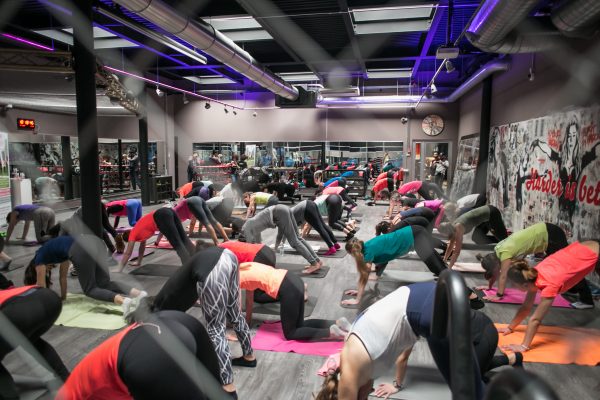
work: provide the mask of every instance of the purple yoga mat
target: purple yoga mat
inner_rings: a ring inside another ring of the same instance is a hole
[[[122,260],[123,254],[120,254],[115,252],[112,256],[118,263]],[[139,252],[136,250],[134,250],[130,258],[130,261],[134,260],[138,258]],[[155,250],[146,248],[144,253],[144,257],[154,253],[154,251]]]
[[[524,302],[526,296],[526,292],[523,292],[516,289],[510,288],[506,288],[504,293],[504,297],[498,301],[494,301],[494,303],[521,304]],[[571,308],[570,303],[563,296],[559,295],[553,300],[552,306],[554,307]],[[496,295],[496,289],[492,289],[490,290],[483,290],[485,295]],[[539,304],[541,297],[539,293],[538,293],[535,300],[535,305]]]

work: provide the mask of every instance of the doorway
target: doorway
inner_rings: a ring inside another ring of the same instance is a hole
[[[411,180],[418,180],[436,182],[446,192],[451,180],[450,156],[452,149],[452,142],[434,142],[422,141],[420,142],[413,142],[414,165],[413,166],[414,176]],[[436,175],[434,162],[437,156],[439,159],[446,158],[448,167],[443,175]]]

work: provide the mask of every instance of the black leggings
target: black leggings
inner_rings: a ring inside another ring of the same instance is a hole
[[[307,201],[304,213],[304,217],[307,223],[312,226],[315,230],[326,243],[329,248],[333,247],[337,240],[334,235],[331,229],[324,221],[320,214],[317,205],[311,200]]]
[[[421,260],[425,263],[428,268],[434,275],[438,276],[447,266],[442,257],[434,250],[433,239],[431,235],[427,229],[418,225],[411,225],[414,241],[414,249]],[[376,265],[376,275],[381,277],[388,263],[386,263]]]
[[[255,256],[253,261],[257,263],[268,265],[274,267],[276,266],[276,254],[274,250],[264,244],[263,246],[258,252]]]
[[[185,232],[180,220],[175,212],[169,208],[160,208],[154,212],[153,218],[158,229],[167,239],[177,253],[182,263],[186,263],[194,253],[195,249],[194,246]]]
[[[72,245],[69,252],[70,259],[79,274],[77,276],[83,291],[86,296],[102,301],[113,302],[116,295],[121,294],[127,294],[131,291],[131,286],[116,282],[111,281],[108,267],[106,264],[106,248],[98,237],[91,235],[80,235],[75,237],[75,240]]]
[[[51,290],[46,288],[34,288],[22,294],[9,299],[0,306],[0,311],[29,341],[45,360],[52,369],[55,374],[63,380],[67,379],[69,372],[57,353],[51,345],[41,338],[52,326],[60,314],[62,307],[61,299]],[[8,372],[0,362],[0,399],[19,399],[16,386],[9,372]],[[0,361],[15,348],[0,336]]]
[[[288,271],[282,282],[279,290],[280,308],[280,316],[284,335],[287,340],[309,340],[327,338],[330,334],[329,328],[336,321],[317,319],[304,320],[304,285],[302,279]]]
[[[566,235],[563,229],[556,225],[550,223],[546,223],[546,227],[548,238],[548,245],[546,251],[546,255],[550,255],[568,246],[568,243]]]
[[[473,229],[472,240],[477,244],[490,244],[499,242],[508,237],[508,234],[502,218],[501,212],[495,206],[487,205],[490,209],[490,220],[477,226]],[[492,235],[487,235],[488,231],[492,233]]]
[[[326,200],[328,217],[328,222],[329,226],[333,229],[343,231],[346,225],[341,222],[343,210],[342,198],[338,195],[329,195]]]
[[[447,198],[444,194],[440,187],[436,184],[432,182],[422,181],[421,188],[416,192],[426,200],[433,200],[435,197],[431,195],[431,191],[436,196],[441,199],[445,199]]]
[[[231,215],[234,207],[234,203],[232,199],[228,198],[223,198],[222,202],[216,207],[211,211],[215,219],[224,226],[228,226],[231,222]]]
[[[160,311],[153,315],[140,326],[129,331],[122,339],[118,349],[117,368],[120,377],[133,398],[146,400],[155,399],[191,399],[202,400],[211,398],[210,393],[220,389],[218,360],[211,340],[205,328],[196,318],[179,311]]]
[[[215,227],[219,224],[208,207],[205,201],[201,198],[197,196],[189,198],[186,200],[188,208],[191,214],[204,226],[208,226],[209,224]]]
[[[346,188],[344,190],[340,192],[339,196],[341,197],[343,201],[352,205],[354,206],[357,204],[348,196]]]
[[[405,218],[401,219],[397,224],[393,225],[388,233],[394,232],[405,227],[410,226],[416,226],[414,225],[420,226],[424,228],[428,228],[430,224],[430,220],[424,217],[420,216],[412,216]]]

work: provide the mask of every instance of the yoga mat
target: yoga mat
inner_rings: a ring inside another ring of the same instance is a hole
[[[289,254],[301,254],[297,252],[295,248],[293,248],[287,244],[283,246],[284,248],[284,253]],[[317,245],[310,245],[313,251],[317,252],[321,250],[321,246]],[[280,249],[275,249],[273,244],[272,246],[268,246],[276,252],[280,252]]]
[[[600,330],[587,328],[573,327],[545,326],[541,324],[533,340],[530,350],[523,353],[525,362],[533,362],[557,364],[572,364],[594,366],[600,364]],[[499,347],[510,344],[521,344],[527,327],[521,324],[514,330],[516,331],[506,336],[499,334]],[[497,328],[506,327],[506,324],[496,324]]]
[[[340,306],[344,308],[353,309],[358,309],[359,304],[353,305],[346,305],[342,304],[343,299],[344,300],[351,299],[355,299],[356,297],[357,296],[352,296],[345,294],[346,290],[348,290],[349,289],[344,289],[344,290],[342,293],[342,297],[340,301]]]
[[[112,256],[117,262],[121,261],[123,257],[123,254],[120,254],[115,252]],[[139,256],[139,252],[136,250],[134,250],[130,258],[130,261],[136,260]],[[154,250],[147,248],[146,248],[144,252],[144,257],[154,253]]]
[[[406,388],[388,397],[390,399],[415,400],[429,399],[442,400],[452,400],[452,395],[450,389],[439,372],[436,367],[414,366],[408,365],[403,383]],[[395,378],[394,375],[376,378],[373,385],[375,389],[380,383],[387,383],[391,384]],[[378,398],[373,393],[368,396],[374,399]]]
[[[431,281],[436,277],[431,272],[417,271],[410,271],[389,269],[389,265],[380,278],[381,281],[390,281],[406,283],[411,283]]]
[[[152,244],[146,246],[146,248],[166,249],[172,250],[174,248],[173,247],[169,242],[168,240],[161,240],[158,245],[155,245],[155,242],[152,242]]]
[[[30,247],[36,246],[40,244],[36,241],[25,241],[23,244],[23,246]]]
[[[314,232],[310,232],[305,238],[305,240],[322,241],[321,237],[318,233]],[[346,236],[343,232],[335,230],[332,232],[334,233],[334,237],[339,241],[345,240]]]
[[[298,264],[281,262],[276,264],[276,268],[285,269],[301,277],[312,278],[324,278],[329,271],[329,266],[322,266],[316,273],[310,274],[306,274],[302,273],[303,269],[308,264]]]
[[[133,228],[129,227],[119,227],[115,228],[116,232],[119,233],[124,233],[129,231]]]
[[[316,252],[319,257],[332,258],[344,258],[347,254],[346,250],[341,248],[334,254],[332,255],[325,255],[325,254],[328,250],[329,249],[324,249]]]
[[[258,303],[254,302],[252,313],[254,314],[272,315],[279,316],[280,314],[280,302],[266,303]],[[308,301],[304,303],[304,318],[309,317],[313,312],[317,302],[318,298],[313,296],[309,296]],[[245,300],[242,303],[242,311],[245,311]]]
[[[498,301],[492,301],[495,303],[518,304],[523,304],[526,296],[526,292],[523,292],[517,289],[511,288],[506,288],[504,293],[504,297]],[[571,308],[570,302],[565,299],[562,295],[557,295],[552,303],[552,307]],[[496,288],[489,290],[484,290],[482,291],[485,296],[490,295],[496,295]],[[539,304],[541,298],[539,292],[538,293],[535,300],[535,305]]]
[[[172,276],[177,270],[180,266],[173,265],[153,264],[148,264],[136,268],[129,273],[135,275],[155,276],[168,277]]]
[[[462,272],[483,273],[486,271],[484,269],[481,265],[481,263],[460,262],[456,262],[453,267],[452,269],[456,271]]]
[[[466,243],[463,243],[462,248],[464,250],[476,250],[489,251],[493,251],[497,243],[487,244]]]
[[[417,255],[416,251],[413,250],[401,256],[396,257],[396,259],[400,260],[403,259],[408,259],[419,258],[418,253]]]
[[[40,389],[35,389],[19,390],[19,399],[22,400],[36,400],[48,394],[48,390],[44,388],[38,388]]]
[[[298,354],[324,356],[328,356],[334,353],[340,352],[343,346],[343,341],[305,342],[307,341],[286,340],[283,334],[282,327],[280,322],[270,323],[265,322],[260,326],[252,340],[252,348],[255,350],[260,350],[278,352],[293,352]]]
[[[54,325],[61,325],[70,327],[87,328],[107,330],[114,330],[122,328],[126,325],[121,306],[112,303],[99,301],[88,297],[82,294],[73,294],[69,293],[66,300],[62,304],[62,311]]]

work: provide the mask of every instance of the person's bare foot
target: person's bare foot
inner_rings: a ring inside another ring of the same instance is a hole
[[[307,288],[308,290],[308,286],[305,282],[304,285],[304,301],[307,302],[308,300],[308,293]]]
[[[238,341],[238,339],[235,333],[230,331],[227,331],[226,334],[226,339],[229,341]]]
[[[368,280],[371,281],[377,281],[378,279],[378,275],[377,277],[376,273],[372,272],[369,275],[369,276]]]
[[[322,263],[320,260],[313,265],[308,266],[304,268],[302,273],[305,274],[312,274],[316,272],[321,269],[322,265]]]

